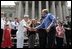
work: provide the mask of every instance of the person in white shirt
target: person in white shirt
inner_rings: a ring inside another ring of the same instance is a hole
[[[8,24],[11,29],[11,23],[9,19],[6,19],[6,23],[4,24]]]
[[[5,22],[5,17],[2,17],[1,20],[1,29],[4,29],[4,27],[6,20]]]
[[[24,34],[27,30],[28,27],[27,26],[28,17],[30,17],[28,15],[24,15],[24,17],[19,23],[18,30],[16,34],[17,42],[17,48],[23,48],[24,40]]]
[[[19,25],[18,20],[18,18],[15,18],[13,22],[11,22],[11,26],[12,30],[11,33],[14,38],[14,34],[15,36],[18,29],[18,23]]]

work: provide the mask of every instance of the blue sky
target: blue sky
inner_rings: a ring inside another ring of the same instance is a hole
[[[1,1],[1,5],[15,5],[14,1]],[[71,7],[71,1],[67,1],[68,5],[66,6]]]

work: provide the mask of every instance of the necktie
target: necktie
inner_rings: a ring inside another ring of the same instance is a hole
[[[17,24],[15,21],[15,25]],[[15,27],[16,30],[16,26]]]

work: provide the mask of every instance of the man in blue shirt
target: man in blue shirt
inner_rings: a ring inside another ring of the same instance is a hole
[[[49,29],[51,27],[55,26],[56,19],[55,18],[51,13],[48,13],[46,16],[46,17],[39,26],[35,27],[38,29],[43,29],[41,28],[45,29]]]
[[[39,42],[41,48],[45,48],[47,40],[46,41],[47,35],[48,37],[48,47],[51,48],[53,43],[54,43],[55,37],[55,28],[56,20],[55,16],[50,13],[48,13],[47,9],[43,9],[45,10],[42,10],[42,16],[45,17],[42,21],[40,25],[35,28],[39,31],[39,38],[40,42],[39,40],[40,44]],[[47,34],[48,32],[48,35]]]

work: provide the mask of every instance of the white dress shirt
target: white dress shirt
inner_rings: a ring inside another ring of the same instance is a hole
[[[16,22],[16,25],[14,20],[12,23],[11,21],[11,28],[13,29],[18,29],[18,24],[20,23]],[[15,27],[16,27],[17,28],[15,28]]]

